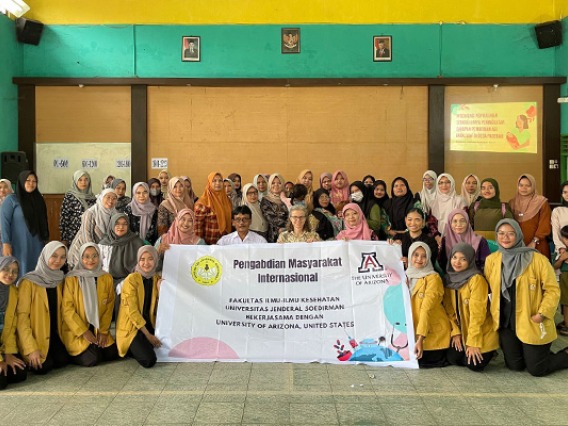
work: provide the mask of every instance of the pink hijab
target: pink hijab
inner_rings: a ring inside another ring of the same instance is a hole
[[[332,178],[331,186],[332,186],[330,197],[331,197],[331,202],[334,206],[334,207],[342,201],[348,201],[350,194],[350,184],[346,174],[343,170],[338,170],[333,173]],[[344,187],[341,189],[336,188],[335,183],[336,176],[341,174],[345,181]]]
[[[354,203],[348,203],[343,209],[342,211],[344,215],[347,210],[353,210],[357,212],[359,216],[359,219],[355,226],[351,227],[344,221],[346,229],[340,231],[336,238],[338,240],[346,239],[349,240],[371,240],[372,232],[369,227],[365,218],[365,216],[358,204]]]
[[[448,259],[450,260],[452,248],[459,243],[466,243],[471,245],[474,249],[476,253],[482,238],[482,237],[476,234],[473,230],[470,223],[468,214],[462,208],[458,208],[451,211],[448,216],[444,234],[445,240],[445,251]],[[462,234],[458,234],[451,229],[451,222],[456,214],[462,215],[465,219],[467,223],[467,230]]]
[[[168,231],[162,238],[162,243],[172,244],[189,245],[193,245],[197,244],[200,239],[200,237],[196,235],[193,226],[189,232],[181,232],[178,227],[178,223],[181,219],[181,218],[187,214],[189,214],[194,224],[195,224],[195,215],[193,210],[185,208],[179,211],[177,214],[176,218],[170,227]]]

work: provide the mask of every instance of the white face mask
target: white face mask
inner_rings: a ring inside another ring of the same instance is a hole
[[[359,192],[352,193],[351,196],[350,195],[352,201],[356,202],[360,202],[363,200],[364,196],[364,195],[362,192],[358,191]]]
[[[160,194],[160,190],[158,189],[150,189],[150,195],[153,196],[158,196]]]

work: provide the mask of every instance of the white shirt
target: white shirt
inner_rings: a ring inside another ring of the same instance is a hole
[[[267,243],[266,239],[253,231],[249,231],[242,241],[237,231],[236,231],[224,236],[223,236],[217,241],[217,245],[225,246],[225,245],[248,244],[258,244]]]

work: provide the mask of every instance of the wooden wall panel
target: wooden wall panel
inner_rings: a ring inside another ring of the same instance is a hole
[[[538,192],[542,194],[543,169],[542,171],[543,137],[542,125],[543,121],[542,107],[543,103],[543,91],[542,86],[504,86],[496,87],[448,86],[445,90],[445,115],[446,121],[445,142],[445,170],[454,176],[458,192],[461,191],[461,183],[466,175],[470,173],[476,174],[481,180],[487,177],[493,177],[499,182],[502,201],[508,201],[515,195],[517,179],[524,173],[532,174],[537,181]],[[450,110],[451,104],[462,103],[520,102],[521,102],[524,101],[536,101],[538,112],[538,143],[537,154],[521,153],[462,152],[449,150],[450,128]]]
[[[399,175],[407,176],[414,191],[420,189],[422,172],[427,168],[427,112],[428,92],[427,87],[258,87],[244,87],[226,88],[149,86],[148,91],[148,147],[149,159],[167,157],[173,175],[190,175],[197,194],[202,192],[208,173],[217,169],[225,175],[235,171],[241,174],[246,184],[257,173],[280,172],[288,180],[294,181],[301,169],[312,168],[316,180],[322,172],[344,169],[351,180],[361,179],[367,172],[387,181]],[[149,168],[148,175],[155,176],[159,171]]]
[[[37,86],[36,91],[36,131],[37,143],[48,142],[131,142],[131,90],[129,86],[87,86],[83,87],[75,86]]]

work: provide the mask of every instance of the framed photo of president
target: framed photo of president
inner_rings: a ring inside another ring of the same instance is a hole
[[[201,55],[200,40],[200,36],[183,36],[182,39],[182,61],[187,62],[200,62]]]
[[[392,36],[373,36],[373,60],[376,62],[388,62],[392,61]]]

